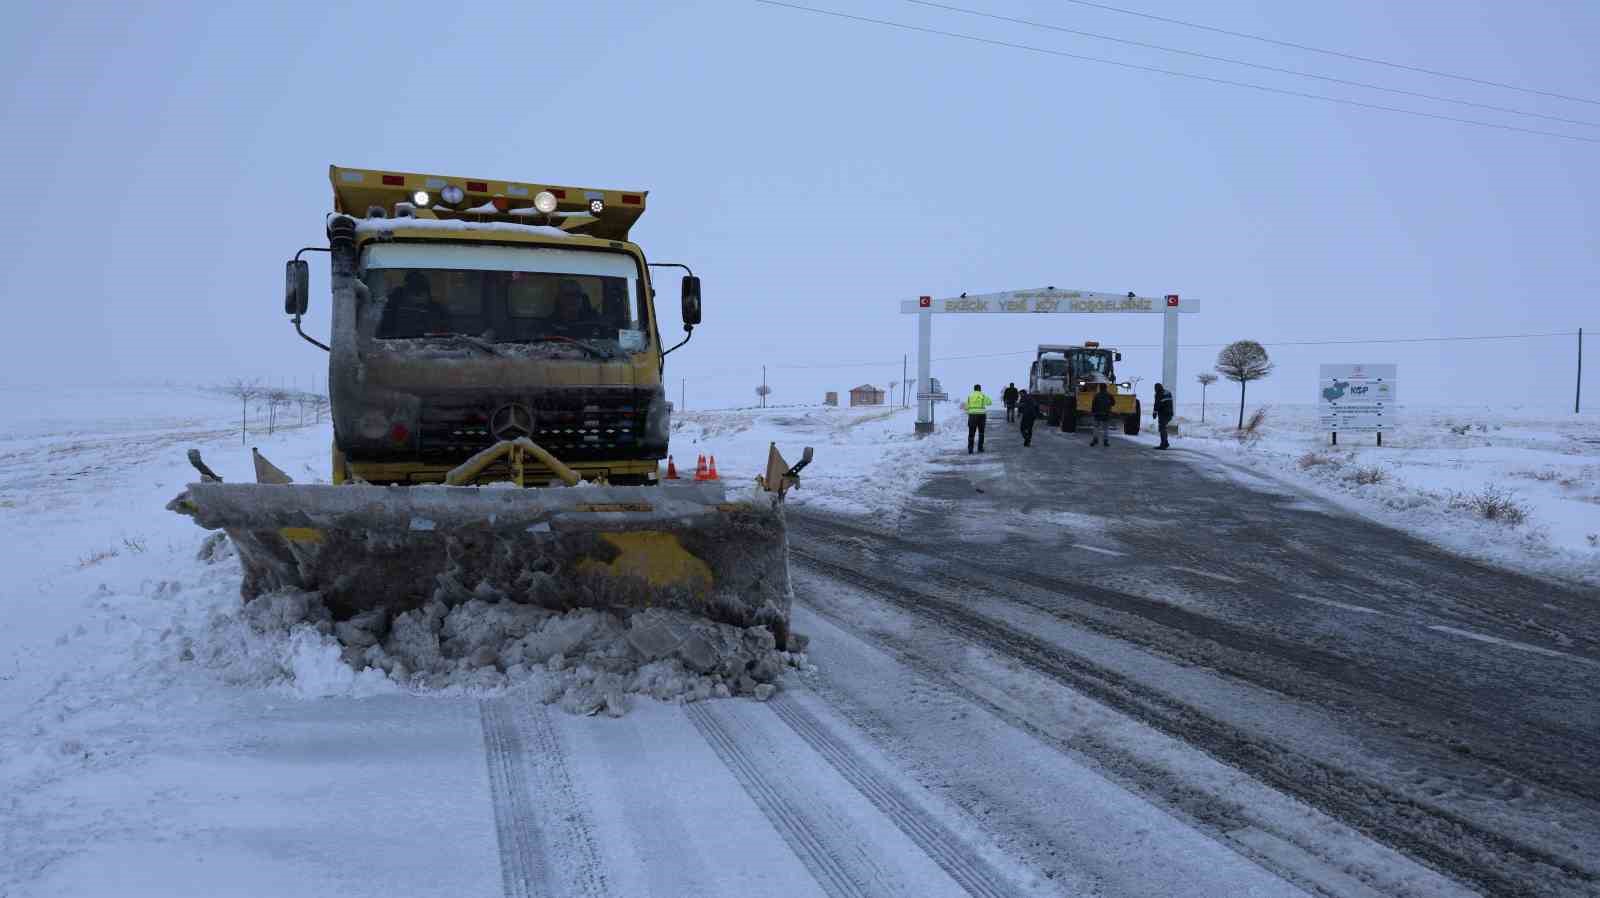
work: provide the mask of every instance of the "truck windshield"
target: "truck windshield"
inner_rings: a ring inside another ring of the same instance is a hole
[[[387,244],[367,248],[362,279],[369,291],[367,314],[378,316],[374,335],[379,339],[412,339],[459,333],[493,343],[527,343],[551,340],[572,340],[630,352],[645,348],[648,333],[647,310],[635,260],[622,253],[531,247]]]
[[[1064,377],[1068,369],[1067,362],[1064,358],[1056,357],[1046,357],[1040,360],[1040,376],[1050,378]]]

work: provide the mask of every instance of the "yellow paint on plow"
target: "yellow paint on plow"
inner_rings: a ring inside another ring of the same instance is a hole
[[[587,558],[579,565],[581,571],[641,577],[654,587],[686,586],[709,589],[714,580],[711,570],[704,561],[685,550],[675,534],[656,531],[636,531],[598,534],[605,540],[617,548],[621,554],[609,563]]]
[[[280,535],[285,539],[292,542],[307,543],[319,543],[323,541],[324,535],[322,531],[314,528],[294,527],[284,527],[279,530]]]

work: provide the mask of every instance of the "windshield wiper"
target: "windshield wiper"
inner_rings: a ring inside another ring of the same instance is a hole
[[[453,332],[434,333],[424,334],[424,339],[453,339],[474,347],[492,356],[499,357],[503,355],[489,342],[466,334]]]
[[[546,335],[534,338],[532,342],[559,342],[573,345],[602,360],[608,360],[614,357],[612,353],[594,346],[575,338],[558,335]]]

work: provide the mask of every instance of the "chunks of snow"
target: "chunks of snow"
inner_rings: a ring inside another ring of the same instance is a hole
[[[527,687],[542,700],[576,714],[625,714],[633,695],[677,703],[746,694],[764,702],[776,693],[786,669],[805,667],[805,654],[777,651],[775,636],[765,627],[738,628],[679,611],[649,608],[624,618],[613,612],[585,608],[566,612],[474,596],[451,606],[442,597],[459,598],[463,591],[442,585],[432,602],[389,618],[383,611],[370,611],[336,623],[316,593],[285,590],[263,595],[232,612],[213,615],[210,633],[202,638],[199,659],[234,684],[275,686],[307,698],[395,691],[469,691]],[[183,649],[195,657],[190,640]]]

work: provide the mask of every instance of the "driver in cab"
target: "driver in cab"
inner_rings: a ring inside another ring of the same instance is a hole
[[[597,316],[588,296],[576,280],[563,277],[558,283],[553,323],[558,331],[570,335],[593,336],[604,323]]]

